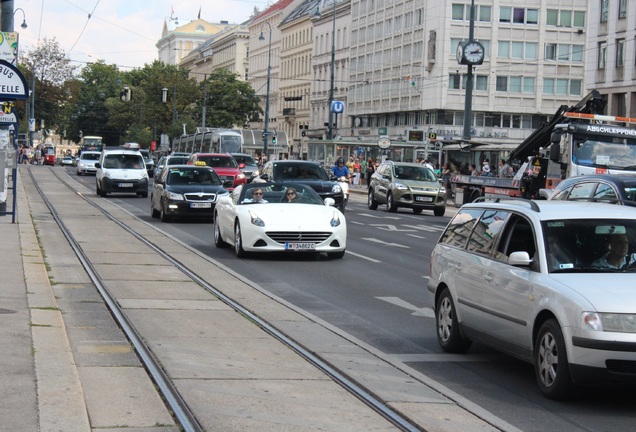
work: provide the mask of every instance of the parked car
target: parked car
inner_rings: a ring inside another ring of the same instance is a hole
[[[481,200],[462,207],[452,219],[431,254],[428,290],[435,313],[437,338],[440,345],[446,352],[459,353],[467,351],[474,340],[533,364],[538,385],[545,396],[552,399],[564,399],[572,395],[576,385],[636,385],[636,292],[633,288],[636,277],[636,208],[591,202],[507,200],[489,202]],[[612,264],[616,253],[619,257],[617,265]]]
[[[239,185],[247,183],[246,175],[240,170],[237,161],[228,153],[224,154],[202,153],[193,153],[189,159],[188,164],[201,166],[203,164],[214,169],[221,179],[225,188],[230,191]]]
[[[254,181],[252,180],[259,175],[259,168],[257,163],[251,155],[239,153],[231,153],[239,165],[239,167],[245,175],[248,182]]]
[[[414,213],[419,214],[424,210],[433,210],[435,216],[444,216],[446,207],[446,191],[432,170],[425,166],[413,163],[386,161],[379,166],[371,177],[368,192],[368,208],[374,210],[378,208],[379,204],[384,204],[388,212],[395,212],[401,207],[410,208]]]
[[[212,169],[205,166],[181,165],[171,165],[162,170],[155,179],[151,195],[151,216],[155,218],[159,216],[162,222],[168,222],[175,216],[184,217],[207,218],[212,219],[214,215],[214,210],[219,197],[225,196],[228,192],[223,187],[221,179]]]
[[[182,156],[176,155],[169,155],[165,156],[162,156],[159,160],[155,166],[155,170],[154,175],[155,176],[159,175],[160,171],[166,166],[185,164],[187,164],[189,159],[189,155]]]
[[[568,200],[583,201],[606,202],[628,205],[636,205],[636,177],[630,177],[607,174],[600,174],[596,175],[587,175],[572,177],[561,181],[554,190],[549,200]]]
[[[214,239],[216,247],[222,247],[228,244],[233,245],[235,254],[241,258],[250,252],[325,253],[332,258],[341,258],[345,255],[347,230],[345,216],[335,207],[333,198],[322,199],[310,186],[294,182],[282,182],[253,183],[238,186],[229,196],[221,197],[216,206],[214,224]]]
[[[329,175],[317,162],[311,161],[289,160],[276,160],[267,162],[262,168],[260,176],[253,181],[256,182],[292,182],[306,184],[315,190],[324,201],[327,198],[332,198],[337,208],[344,213],[345,207],[344,195],[341,187],[334,177]]]
[[[92,151],[84,151],[79,155],[79,159],[76,165],[76,171],[77,175],[90,174],[95,174],[97,170],[95,166],[99,159],[102,152]]]
[[[131,193],[141,197],[148,197],[148,177],[143,157],[137,149],[131,148],[116,147],[105,149],[101,152],[100,159],[95,165],[97,169],[96,174],[96,192],[99,196],[104,197],[113,192],[122,193]]]

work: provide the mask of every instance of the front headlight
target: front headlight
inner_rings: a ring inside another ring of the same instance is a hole
[[[445,194],[446,192],[445,187],[440,187],[439,192],[441,194]]]
[[[241,173],[237,175],[237,179],[244,179],[246,178],[245,174],[241,172]]]
[[[341,193],[342,191],[342,189],[340,185],[338,184],[334,184],[332,187],[332,192],[335,193]]]
[[[251,219],[251,223],[256,226],[261,227],[265,227],[265,223],[253,210],[249,210],[250,217]]]
[[[341,222],[338,211],[334,211],[330,222],[330,226],[332,227],[336,227],[340,225],[341,223]]]
[[[396,182],[395,184],[395,188],[399,190],[408,190],[408,187],[402,183]]]
[[[636,314],[620,314],[610,313],[584,312],[582,315],[582,324],[585,329],[596,331],[607,332],[630,333],[636,333]]]
[[[166,195],[169,200],[176,201],[180,201],[184,200],[184,198],[182,194],[174,193],[175,192],[166,191]]]

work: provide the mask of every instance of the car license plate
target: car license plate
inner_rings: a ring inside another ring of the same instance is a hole
[[[433,200],[433,198],[432,197],[420,196],[416,196],[416,201],[428,202],[432,202]]]
[[[310,251],[315,250],[315,243],[286,243],[285,248],[286,250],[295,251]]]
[[[204,203],[190,203],[190,207],[193,208],[211,208],[211,203],[207,202],[202,202]]]
[[[119,182],[118,187],[123,188],[129,188],[133,187],[133,184],[131,183],[120,183]]]

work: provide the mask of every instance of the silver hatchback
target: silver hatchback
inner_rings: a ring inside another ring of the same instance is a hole
[[[500,202],[480,202],[464,205],[451,220],[431,255],[428,289],[435,313],[438,342],[445,351],[457,353],[467,351],[473,340],[534,364],[539,389],[550,399],[564,399],[571,395],[576,384],[636,385],[636,244],[636,208],[583,202],[508,200]]]

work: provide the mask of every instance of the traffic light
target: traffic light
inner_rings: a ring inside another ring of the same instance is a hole
[[[131,91],[130,87],[127,86],[123,88],[123,89],[120,93],[120,99],[123,101],[130,101],[132,98],[132,89]]]
[[[277,137],[278,136],[274,135],[273,134],[272,139],[271,141],[274,146],[277,142]]]

